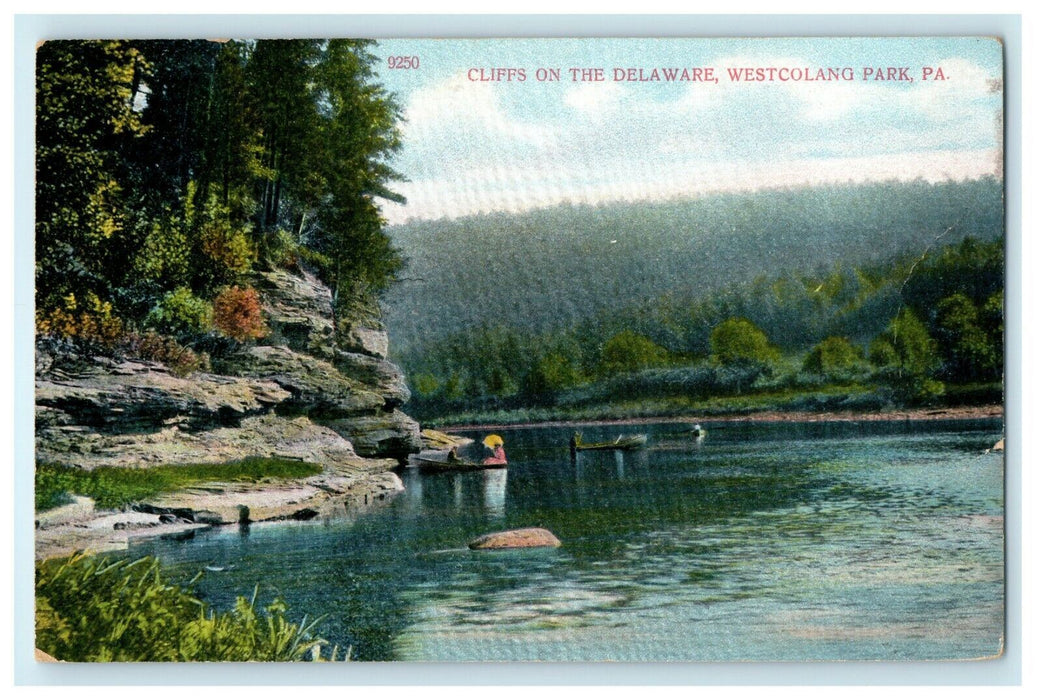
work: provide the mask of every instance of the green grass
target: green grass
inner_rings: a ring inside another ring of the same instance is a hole
[[[321,660],[326,642],[313,634],[319,620],[294,623],[287,621],[285,604],[278,598],[264,606],[258,605],[256,588],[251,598],[239,597],[230,611],[215,611],[197,598],[193,590],[172,584],[153,558],[115,561],[78,555],[36,564],[36,646],[60,660],[77,662],[136,661],[276,661]],[[334,646],[329,660],[339,656]]]
[[[242,460],[218,464],[166,465],[143,468],[127,468],[105,467],[89,471],[72,467],[44,463],[36,465],[35,482],[35,505],[38,512],[69,502],[69,493],[91,497],[100,508],[119,508],[160,494],[211,481],[235,481],[258,482],[269,480],[296,479],[314,475],[323,471],[320,465],[295,460],[271,458],[249,458]]]

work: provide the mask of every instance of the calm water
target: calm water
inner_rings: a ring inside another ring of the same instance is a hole
[[[581,453],[573,464],[566,449],[570,428],[503,429],[511,464],[507,471],[431,475],[403,472],[407,490],[389,505],[352,520],[223,528],[199,534],[190,542],[155,541],[136,546],[135,554],[154,553],[186,579],[209,565],[227,568],[205,572],[196,586],[205,599],[222,608],[260,584],[260,600],[283,596],[293,616],[326,614],[318,632],[364,659],[439,660],[722,660],[971,658],[994,655],[1001,649],[1003,629],[1003,456],[981,452],[1001,436],[1000,421],[968,422],[746,425],[709,423],[709,437],[699,446],[676,425],[585,428],[584,440],[612,439],[621,432],[649,432],[649,447],[630,453]],[[466,542],[487,531],[539,525],[555,532],[564,544],[557,550],[471,552]]]

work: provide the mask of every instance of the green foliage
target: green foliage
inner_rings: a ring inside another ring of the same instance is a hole
[[[916,266],[903,289],[902,298],[904,303],[915,310],[921,319],[930,319],[941,300],[958,293],[965,295],[976,305],[981,305],[992,295],[1004,289],[1004,243],[1002,239],[988,240],[966,237],[957,245],[948,245]]]
[[[422,372],[413,377],[411,388],[419,395],[423,397],[428,397],[432,396],[437,392],[441,385],[439,379],[433,374],[429,372]]]
[[[803,365],[805,371],[835,379],[849,378],[864,368],[865,364],[861,349],[851,343],[848,339],[835,336],[830,336],[817,344],[805,358]]]
[[[638,333],[628,330],[624,330],[608,339],[602,348],[600,366],[602,373],[609,375],[640,370],[663,365],[669,361],[669,352],[646,337]]]
[[[277,265],[299,260],[315,268],[336,289],[361,289],[370,295],[386,288],[403,263],[384,231],[377,200],[401,200],[387,185],[400,177],[387,166],[387,159],[399,145],[397,105],[377,83],[369,41],[321,40],[229,42],[148,40],[144,41],[52,41],[40,46],[37,59],[37,307],[49,312],[62,307],[69,293],[82,300],[90,293],[116,306],[113,313],[129,327],[140,327],[149,312],[171,301],[163,295],[185,289],[199,299],[210,299],[221,287],[242,285],[260,253],[278,258]]]
[[[118,274],[125,264],[126,203],[126,157],[135,140],[148,130],[133,107],[139,76],[147,67],[139,51],[128,42],[104,41],[47,41],[38,48],[36,66],[36,282],[39,307],[58,307],[60,298],[71,293],[80,296],[92,291],[105,298],[107,281]]]
[[[574,361],[561,352],[551,351],[538,357],[531,366],[523,378],[521,390],[528,397],[542,397],[554,394],[577,384],[582,380],[582,373]]]
[[[322,471],[321,466],[305,462],[273,458],[250,458],[221,464],[165,465],[143,468],[127,468],[105,467],[88,471],[74,467],[40,463],[35,470],[36,507],[40,511],[61,500],[67,494],[90,496],[102,508],[120,508],[162,493],[175,491],[191,485],[211,481],[258,481],[264,479],[295,479],[315,475]]]
[[[168,292],[152,310],[146,319],[146,324],[163,333],[181,335],[204,332],[210,329],[212,324],[213,309],[210,303],[197,297],[187,287],[180,287],[171,292]]]
[[[710,334],[710,348],[714,361],[726,366],[758,366],[767,369],[781,358],[779,350],[770,344],[766,334],[746,318],[731,318],[717,325]]]
[[[195,286],[205,290],[213,290],[239,281],[250,269],[256,258],[254,247],[247,235],[246,224],[237,225],[232,219],[230,210],[227,206],[220,203],[216,195],[210,195],[201,213],[192,223],[195,230],[193,255]]]
[[[151,222],[149,231],[135,255],[131,264],[133,273],[139,282],[151,282],[162,288],[178,288],[189,283],[191,277],[190,234],[182,220],[168,216],[163,220]]]
[[[910,268],[942,269],[941,260],[962,259],[953,251],[986,249],[964,243],[945,247],[927,256],[899,256],[886,264],[845,268],[838,265],[815,274],[784,273],[774,278],[763,277],[693,301],[681,295],[667,295],[645,304],[534,335],[526,330],[531,319],[513,313],[494,327],[497,341],[492,343],[488,325],[453,334],[419,352],[407,352],[399,359],[415,383],[421,376],[431,391],[417,392],[409,410],[425,418],[448,413],[492,416],[504,411],[529,411],[534,406],[609,405],[640,393],[648,401],[677,394],[709,401],[745,392],[760,392],[769,384],[804,389],[839,383],[850,386],[867,380],[873,371],[885,388],[879,393],[900,404],[934,400],[961,383],[976,382],[987,388],[975,393],[952,391],[952,397],[991,397],[1002,374],[1003,340],[1003,290],[994,291],[970,312],[966,302],[941,299],[932,311],[931,324],[921,323],[940,363],[910,380],[909,361],[900,359],[899,350],[915,356],[914,348],[887,339]],[[653,368],[669,366],[652,379],[637,360],[604,383],[603,351],[607,343],[631,350],[616,358],[625,368],[627,358],[649,357]],[[492,375],[494,368],[500,377],[508,373],[514,380],[500,385],[520,387],[517,393],[489,394],[487,382],[475,379]],[[719,327],[717,340],[732,364],[703,362],[712,353],[711,334]],[[773,336],[787,337],[785,358],[757,328],[770,327]],[[861,343],[871,345],[872,366],[863,359]],[[950,370],[959,357],[969,358],[960,370]],[[964,266],[964,272],[974,278],[974,268]],[[772,324],[760,326],[750,316]]]
[[[170,583],[162,573],[157,560],[148,557],[133,561],[101,559],[78,555],[65,559],[49,560],[36,565],[36,646],[62,661],[80,662],[171,661],[300,661],[321,648],[326,642],[313,634],[318,621],[291,623],[286,618],[286,605],[278,598],[262,608],[258,606],[256,588],[251,598],[239,597],[231,611],[217,613],[195,597],[192,591]]]
[[[903,308],[891,322],[887,331],[876,338],[869,347],[870,361],[877,366],[879,377],[896,391],[900,398],[917,402],[931,401],[944,393],[944,385],[930,376],[942,365],[937,352],[937,344],[930,336],[925,326],[910,308]]]
[[[984,378],[995,378],[999,376],[1002,363],[1002,344],[995,344],[983,326],[982,314],[969,297],[961,292],[942,299],[938,305],[935,324],[936,329],[935,335],[944,358],[943,375],[950,380],[968,382]]]

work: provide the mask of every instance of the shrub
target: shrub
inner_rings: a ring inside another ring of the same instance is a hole
[[[898,398],[915,403],[925,403],[935,400],[944,393],[945,385],[930,376],[939,369],[941,361],[937,353],[937,344],[913,311],[906,306],[892,320],[887,330],[875,339],[870,346],[870,359],[877,368],[877,378],[894,390]]]
[[[211,327],[213,311],[211,304],[195,296],[187,287],[181,287],[164,295],[158,304],[151,310],[146,319],[147,325],[163,333],[183,335],[208,331]]]
[[[167,365],[175,375],[185,376],[193,372],[210,370],[210,359],[206,353],[198,353],[191,349],[180,344],[175,339],[150,331],[143,334],[129,334],[122,340],[121,349],[125,354],[139,359],[157,362]]]
[[[192,591],[170,583],[160,570],[157,560],[147,557],[134,561],[87,558],[81,554],[69,558],[42,562],[36,568],[36,646],[62,661],[84,662],[123,661],[296,661],[320,655],[325,641],[312,634],[319,620],[294,624],[286,620],[286,605],[278,598],[262,608],[257,605],[257,588],[251,598],[239,597],[230,612],[215,612],[195,597]]]
[[[80,303],[72,293],[64,297],[62,307],[38,312],[36,321],[37,333],[41,335],[53,335],[70,338],[110,348],[115,347],[124,336],[125,330],[122,320],[113,315],[111,303],[102,301],[95,293],[87,293],[84,303]]]
[[[291,233],[283,229],[279,229],[264,237],[264,257],[266,262],[271,265],[288,269],[294,269],[298,267],[299,263],[298,250],[299,246]]]
[[[778,349],[771,345],[765,333],[749,320],[742,318],[730,318],[714,327],[710,336],[710,347],[714,360],[722,365],[753,365],[768,367],[779,360],[781,355]]]
[[[224,335],[239,341],[262,338],[270,332],[263,321],[259,296],[254,288],[233,286],[222,290],[215,299],[213,305],[213,323],[215,328]]]
[[[166,221],[153,223],[140,248],[134,256],[131,265],[133,278],[140,281],[154,282],[162,287],[168,288],[188,283],[191,268],[189,234],[184,222],[176,217],[169,217]]]
[[[544,397],[579,383],[582,378],[578,369],[572,361],[559,352],[552,351],[539,356],[533,363],[523,378],[522,385],[522,390],[527,397]]]
[[[254,259],[254,251],[244,232],[234,228],[226,221],[214,220],[203,225],[199,233],[199,242],[200,250],[206,261],[210,263],[212,279],[215,284],[231,281],[248,271]]]
[[[221,204],[215,194],[211,194],[200,213],[191,212],[187,216],[194,230],[195,244],[193,250],[195,279],[194,288],[211,290],[221,286],[235,283],[249,270],[256,257],[256,252],[243,227],[234,224],[228,207]]]

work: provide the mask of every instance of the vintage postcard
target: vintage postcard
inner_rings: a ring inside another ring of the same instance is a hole
[[[36,49],[35,333],[35,648],[38,661],[691,661],[990,660],[1004,655],[1004,45],[991,36],[901,38],[53,40]]]

